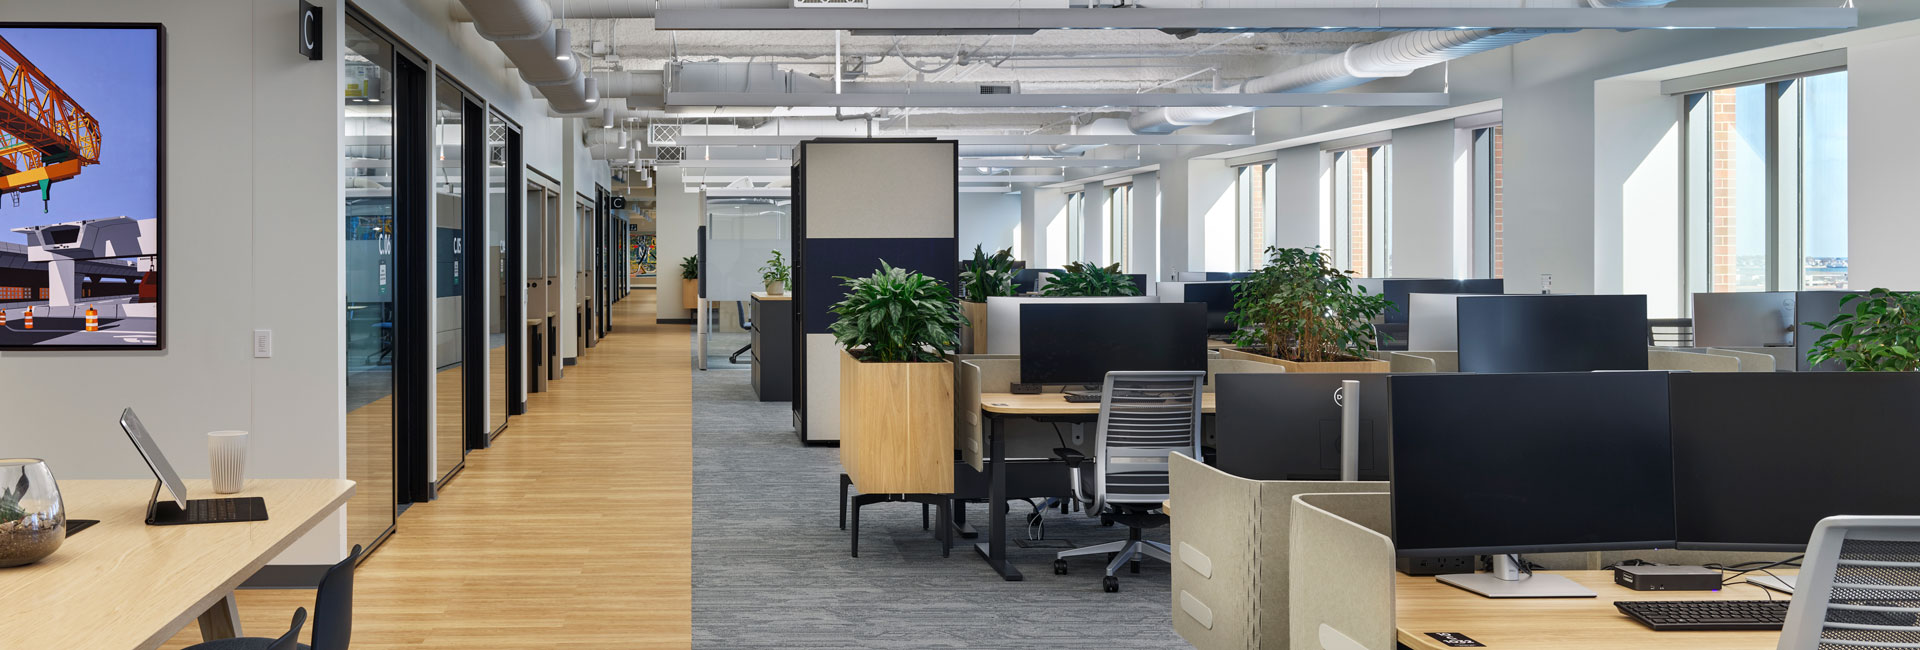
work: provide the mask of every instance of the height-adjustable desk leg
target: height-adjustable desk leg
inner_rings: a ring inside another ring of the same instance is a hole
[[[975,549],[1005,580],[1012,581],[1022,580],[1023,576],[1006,557],[1006,519],[1005,506],[1007,497],[1005,456],[1004,423],[1002,417],[986,413],[988,422],[988,442],[991,456],[989,460],[989,497],[987,507],[989,522],[988,541],[975,544]]]

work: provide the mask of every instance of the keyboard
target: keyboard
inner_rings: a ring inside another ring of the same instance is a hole
[[[1098,403],[1102,401],[1102,395],[1097,393],[1063,393],[1063,397],[1067,403]]]
[[[1692,600],[1688,601],[1622,601],[1614,603],[1618,610],[1654,630],[1781,630],[1789,608],[1790,600],[1753,600],[1739,601],[1717,600]]]
[[[151,525],[173,525],[264,521],[268,519],[266,506],[262,497],[236,497],[232,498],[199,499],[189,500],[184,512],[170,500],[156,503],[154,510],[147,523]]]

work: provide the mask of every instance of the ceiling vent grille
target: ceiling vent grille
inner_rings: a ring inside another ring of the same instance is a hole
[[[979,86],[979,93],[983,95],[1009,95],[1014,94],[1012,86],[1008,85],[983,85]]]
[[[685,159],[685,148],[677,146],[655,146],[655,152],[656,156],[655,165],[677,165]]]
[[[682,126],[678,124],[662,124],[657,123],[649,125],[647,144],[657,147],[662,146],[676,146],[678,137],[682,134]]]

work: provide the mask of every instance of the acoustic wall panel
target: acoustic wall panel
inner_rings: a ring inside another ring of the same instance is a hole
[[[836,444],[839,439],[839,347],[827,329],[835,319],[829,309],[846,296],[841,277],[866,277],[879,268],[881,262],[931,276],[951,287],[956,285],[958,188],[956,142],[931,139],[818,139],[802,142],[796,150],[792,176],[795,379],[794,390],[795,428],[803,443]]]

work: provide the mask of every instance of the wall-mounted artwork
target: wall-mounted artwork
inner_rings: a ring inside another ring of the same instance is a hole
[[[161,349],[162,335],[163,112],[164,31],[159,25],[101,24],[25,24],[0,22],[0,350],[55,349]]]
[[[631,275],[636,278],[653,276],[656,272],[657,265],[656,234],[638,232],[638,225],[629,224],[630,242]]]

